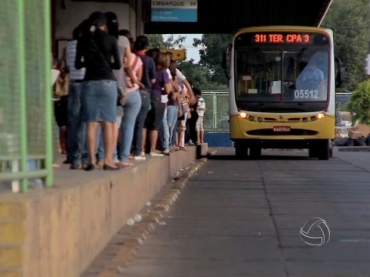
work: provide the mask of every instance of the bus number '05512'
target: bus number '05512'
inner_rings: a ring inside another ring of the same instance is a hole
[[[294,94],[294,98],[299,99],[317,99],[318,97],[318,90],[295,90]]]

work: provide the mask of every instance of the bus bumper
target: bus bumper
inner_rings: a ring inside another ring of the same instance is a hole
[[[322,118],[313,120],[309,120],[305,122],[301,119],[311,118],[313,115],[289,114],[289,118],[283,120],[279,119],[279,115],[263,114],[265,115],[254,115],[254,118],[269,118],[272,122],[268,122],[264,121],[260,122],[256,120],[252,121],[247,118],[242,118],[238,115],[230,116],[230,139],[234,141],[263,141],[263,146],[268,147],[279,148],[279,146],[286,148],[305,148],[307,142],[318,140],[326,140],[335,138],[335,119],[334,115],[326,115]]]

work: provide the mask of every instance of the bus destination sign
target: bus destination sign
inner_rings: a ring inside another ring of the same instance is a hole
[[[260,34],[255,34],[253,37],[253,43],[260,44],[308,44],[312,43],[312,40],[311,35],[307,34],[293,33],[262,33]]]

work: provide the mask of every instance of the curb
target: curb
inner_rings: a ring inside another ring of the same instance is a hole
[[[344,146],[340,147],[337,147],[337,151],[340,152],[370,152],[370,146]]]
[[[185,187],[189,179],[207,160],[207,158],[201,158],[192,165],[183,170],[179,175],[169,182],[171,184],[170,188],[166,190],[165,194],[159,193],[159,199],[151,211],[142,213],[142,219],[132,226],[125,225],[115,236],[105,249],[104,261],[104,265],[99,261],[95,260],[92,264],[80,277],[116,277],[123,272],[123,269],[129,265],[133,260],[140,247],[157,226],[166,224],[160,221],[175,202]],[[214,154],[214,152],[209,152],[208,156]]]

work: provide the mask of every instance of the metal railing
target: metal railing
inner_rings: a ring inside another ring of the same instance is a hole
[[[2,0],[0,14],[0,41],[0,183],[3,187],[11,186],[13,192],[26,192],[29,187],[29,181],[33,179],[41,181],[43,185],[52,186],[53,182],[52,124],[53,120],[51,84],[51,53],[50,0]]]
[[[214,132],[229,133],[229,91],[202,91],[202,96],[205,100],[206,104],[206,111],[204,117],[204,128],[206,132]]]

